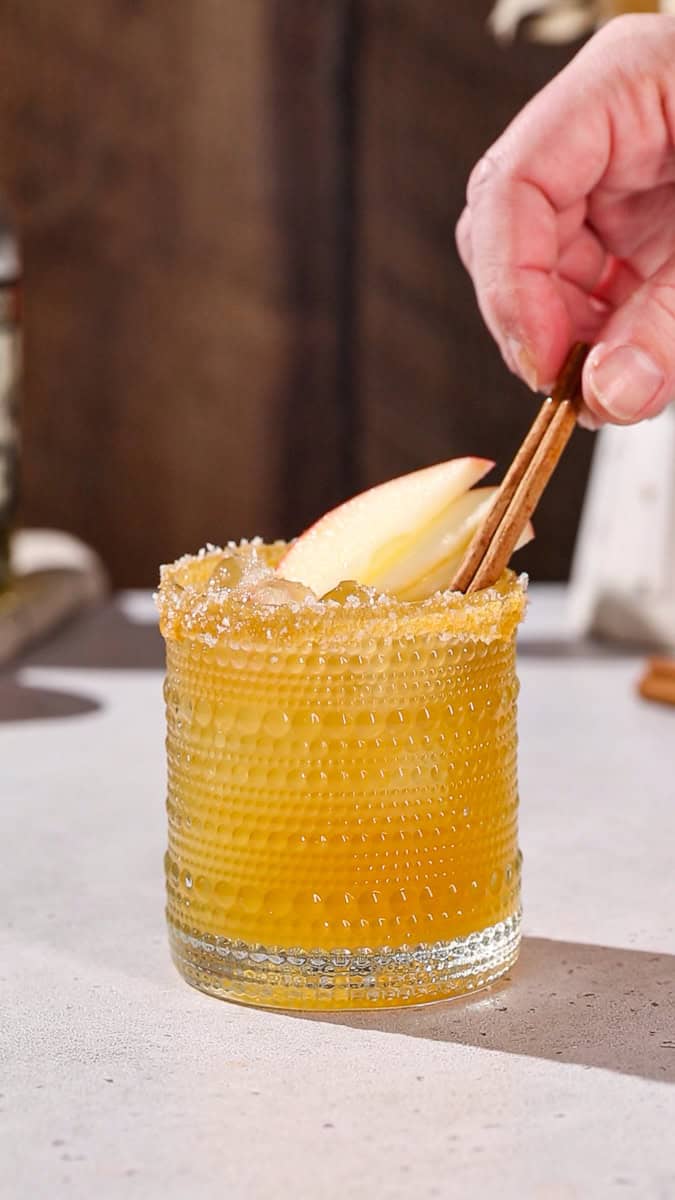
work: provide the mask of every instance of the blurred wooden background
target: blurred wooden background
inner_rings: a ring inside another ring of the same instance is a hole
[[[26,266],[23,520],[72,529],[101,550],[117,584],[153,584],[158,564],[203,543],[254,534],[292,536],[326,508],[368,484],[449,456],[475,451],[507,462],[534,410],[535,400],[507,374],[483,327],[452,238],[469,169],[518,108],[566,61],[573,49],[494,45],[485,28],[489,0],[98,0],[69,6],[58,0],[2,0],[0,13],[0,195],[10,204],[21,233]],[[537,516],[539,538],[519,559],[538,578],[563,578],[567,571],[592,448],[590,435],[577,435]]]

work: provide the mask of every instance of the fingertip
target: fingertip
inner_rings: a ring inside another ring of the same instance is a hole
[[[527,346],[516,337],[508,336],[505,343],[505,357],[508,365],[527,385],[534,392],[540,391],[539,376],[537,366]]]
[[[585,406],[583,406],[578,414],[577,423],[584,430],[590,432],[597,432],[604,424],[603,420],[598,417]]]
[[[517,372],[534,392],[548,392],[557,377],[572,343],[575,339],[565,302],[554,281],[543,272],[523,269],[519,271],[513,288],[509,291],[496,287],[491,297],[490,311],[493,318],[493,327],[497,329],[501,346],[507,349],[506,357],[513,362]]]

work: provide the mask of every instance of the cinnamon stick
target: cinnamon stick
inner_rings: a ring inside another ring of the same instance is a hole
[[[581,398],[581,375],[589,347],[578,343],[572,349],[564,365],[551,397],[544,402],[497,492],[483,523],[476,533],[452,582],[452,589],[467,592],[490,586],[496,582],[506,567],[518,540],[533,512],[550,478],[575,427]]]
[[[654,658],[648,661],[644,674],[638,684],[638,693],[645,699],[675,706],[675,659],[659,658]]]

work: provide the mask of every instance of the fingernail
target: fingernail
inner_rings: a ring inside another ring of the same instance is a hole
[[[534,362],[526,348],[515,338],[507,337],[507,351],[520,376],[534,392],[539,390],[538,376]]]
[[[599,404],[609,416],[619,421],[626,421],[636,418],[656,396],[663,385],[665,376],[658,364],[642,349],[629,345],[620,346],[607,353],[601,344],[593,352],[589,366],[589,384]]]

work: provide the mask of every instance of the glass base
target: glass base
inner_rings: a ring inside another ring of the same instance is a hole
[[[284,950],[251,945],[180,928],[169,921],[169,936],[173,960],[184,979],[199,990],[221,998],[257,1006],[302,1010],[374,1009],[422,1004],[461,995],[489,985],[509,970],[517,958],[520,942],[520,915],[518,911],[500,923],[451,941],[422,944],[414,947],[324,951]]]

